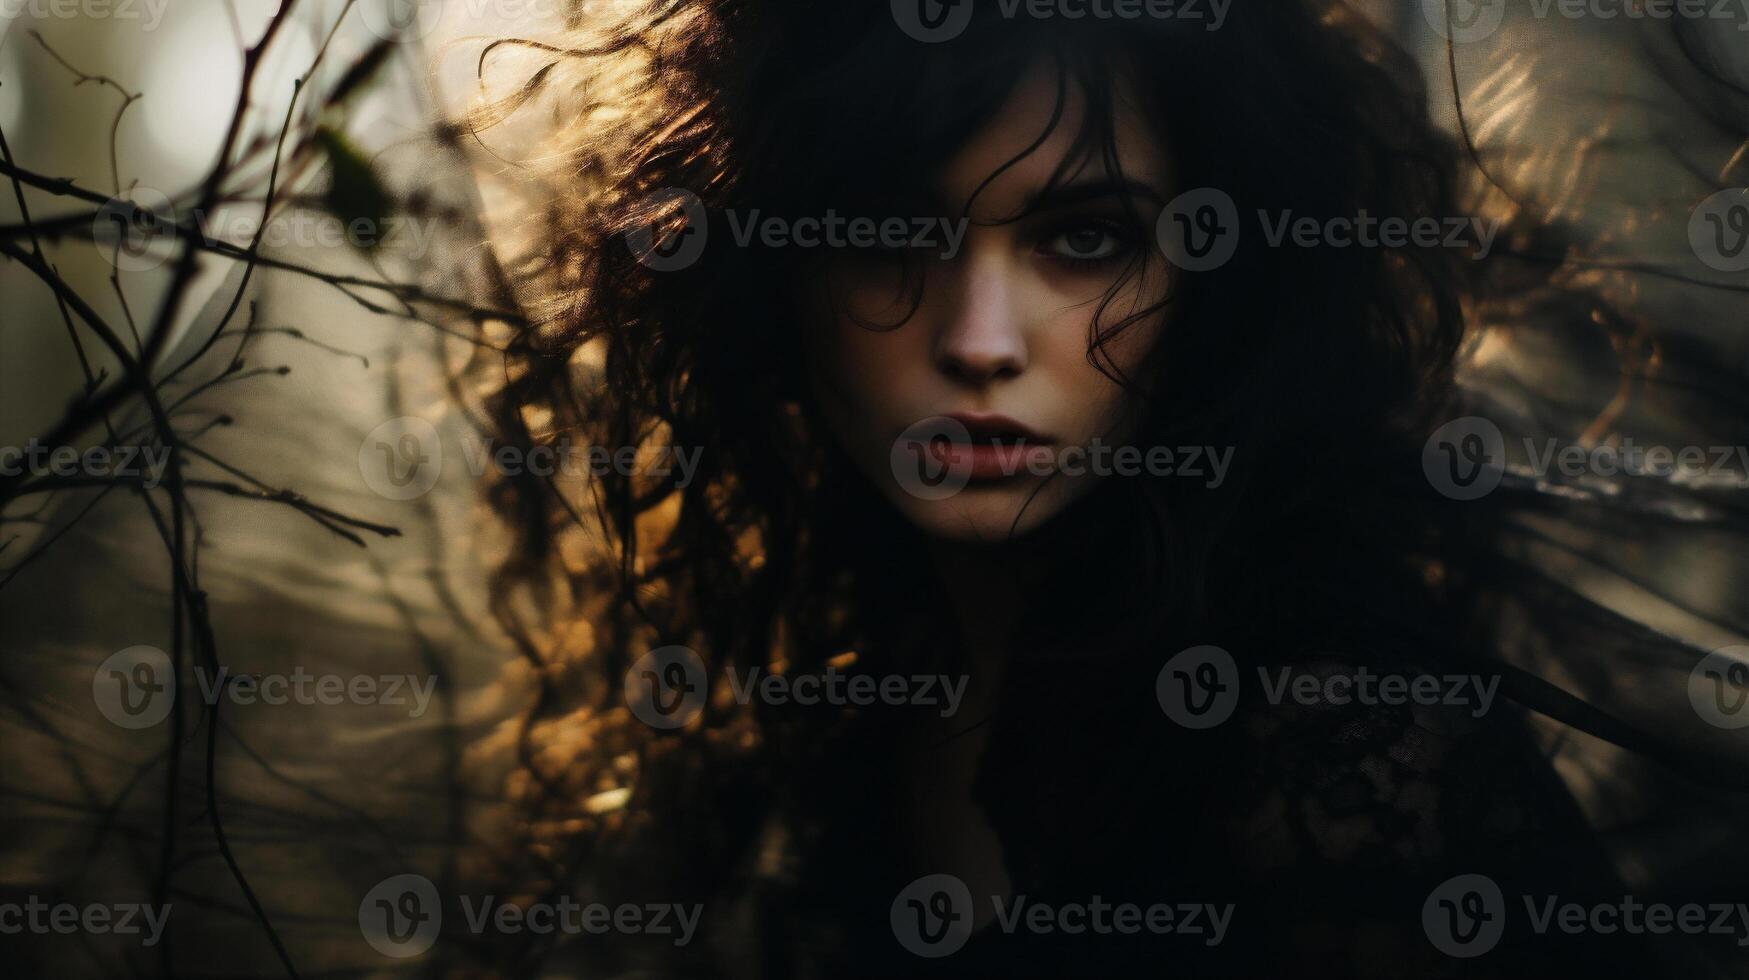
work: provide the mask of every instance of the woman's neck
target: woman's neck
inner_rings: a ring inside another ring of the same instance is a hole
[[[996,670],[1019,634],[1021,612],[1027,609],[1027,584],[1036,577],[1018,545],[976,546],[937,541],[929,544],[934,576],[951,611],[970,667],[975,671]]]

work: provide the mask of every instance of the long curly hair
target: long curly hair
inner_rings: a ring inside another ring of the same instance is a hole
[[[787,789],[853,720],[838,714],[797,716],[725,697],[724,677],[742,667],[801,673],[848,661],[896,671],[919,656],[900,637],[940,610],[917,537],[856,473],[816,417],[804,378],[798,284],[832,272],[818,257],[709,236],[697,262],[665,272],[640,262],[627,235],[684,220],[674,190],[694,194],[712,223],[730,209],[782,215],[871,212],[909,198],[1006,100],[1025,71],[1045,64],[1059,79],[1058,114],[1072,91],[1088,106],[1076,153],[1115,168],[1113,104],[1132,96],[1166,149],[1177,188],[1220,187],[1246,216],[1259,211],[1312,218],[1456,216],[1452,145],[1431,121],[1419,68],[1378,29],[1340,1],[1236,0],[1219,30],[1189,19],[1039,21],[982,9],[958,38],[932,45],[905,35],[885,1],[650,0],[608,26],[582,20],[564,42],[499,41],[481,63],[515,49],[539,58],[526,86],[494,118],[545,106],[557,128],[539,163],[519,281],[539,284],[533,327],[511,341],[503,383],[490,402],[501,441],[527,450],[585,436],[594,445],[700,451],[693,479],[623,471],[578,485],[532,474],[500,475],[490,497],[517,537],[497,584],[497,610],[538,672],[541,695],[521,733],[517,789],[537,879],[556,889],[580,873],[667,882],[667,894],[717,895],[740,887],[777,812],[803,821],[807,804]],[[1144,411],[1136,445],[1235,446],[1231,475],[1217,489],[1169,479],[1112,480],[1025,542],[1052,569],[1052,606],[1075,614],[1041,622],[1036,636],[1084,640],[1091,620],[1121,637],[1104,646],[1165,650],[1176,637],[1249,635],[1337,617],[1313,582],[1343,582],[1346,569],[1379,569],[1409,592],[1455,591],[1454,569],[1433,557],[1456,534],[1429,517],[1418,452],[1452,392],[1453,361],[1463,341],[1467,255],[1446,246],[1280,248],[1249,234],[1220,269],[1175,277],[1162,306],[1113,319],[1102,304],[1087,345],[1096,366],[1111,338],[1145,315],[1167,322],[1142,378],[1126,378]],[[699,719],[679,732],[655,732],[628,713],[621,681],[641,652],[684,643],[707,665],[713,693]],[[541,632],[529,624],[559,607],[578,630]]]

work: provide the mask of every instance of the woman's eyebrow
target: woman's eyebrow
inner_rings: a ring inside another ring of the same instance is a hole
[[[1043,188],[1029,196],[1025,209],[1028,213],[1066,208],[1109,198],[1132,198],[1146,200],[1164,207],[1165,200],[1156,189],[1139,180],[1098,177]]]

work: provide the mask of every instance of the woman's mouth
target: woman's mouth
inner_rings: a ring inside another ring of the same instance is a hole
[[[944,438],[933,442],[931,450],[939,462],[956,472],[963,472],[969,480],[981,482],[1007,479],[1022,475],[1044,475],[1049,473],[1054,456],[1053,439],[1005,415],[974,413],[955,413],[942,417],[949,423],[942,426]]]

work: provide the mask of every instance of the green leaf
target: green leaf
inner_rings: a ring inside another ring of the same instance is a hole
[[[323,206],[345,224],[348,240],[368,251],[376,249],[388,232],[387,222],[393,209],[393,201],[368,158],[341,133],[325,126],[315,133],[315,141],[326,158],[332,180],[323,198]]]

